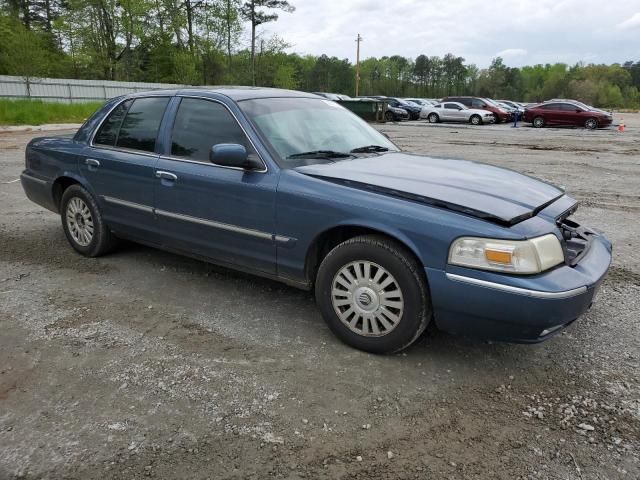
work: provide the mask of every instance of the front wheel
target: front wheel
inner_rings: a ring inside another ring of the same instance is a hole
[[[318,271],[315,288],[316,300],[324,318],[333,333],[350,346],[372,353],[387,353],[396,352],[409,346],[417,339],[427,326],[431,317],[431,305],[428,289],[422,268],[405,248],[388,238],[374,235],[365,235],[348,240],[335,247],[323,260]]]
[[[430,123],[438,123],[439,121],[439,116],[435,113],[431,113],[430,115],[429,113],[428,119]]]
[[[388,110],[385,113],[384,118],[385,116],[385,121],[389,122],[393,122],[395,120],[393,112],[392,112]]]
[[[482,124],[482,120],[480,116],[478,115],[472,115],[470,119],[470,123],[473,125],[478,125]]]
[[[63,229],[68,241],[75,250],[87,257],[95,257],[107,253],[116,245],[116,239],[104,222],[98,206],[91,194],[80,185],[72,185],[63,192],[60,211]]]
[[[592,130],[596,129],[598,127],[598,123],[596,119],[592,118],[588,119],[587,119],[585,123],[585,128]]]

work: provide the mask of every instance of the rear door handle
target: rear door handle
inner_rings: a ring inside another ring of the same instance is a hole
[[[98,160],[90,158],[88,158],[85,160],[85,164],[89,166],[95,167],[99,167],[100,166],[100,162]]]
[[[174,174],[170,172],[162,171],[156,171],[155,174],[156,178],[167,180],[174,182],[178,179],[177,175]]]

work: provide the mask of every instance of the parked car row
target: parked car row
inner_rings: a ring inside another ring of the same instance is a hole
[[[610,113],[571,99],[553,99],[540,103],[522,103],[509,100],[495,100],[485,97],[463,96],[448,96],[441,99],[405,98],[382,96],[373,96],[352,98],[345,95],[322,92],[313,92],[328,99],[336,101],[353,100],[383,101],[387,103],[385,114],[385,121],[396,121],[426,119],[431,123],[450,122],[462,122],[478,125],[507,122],[517,119],[530,123],[537,128],[548,126],[576,126],[594,129],[610,126],[613,119]]]

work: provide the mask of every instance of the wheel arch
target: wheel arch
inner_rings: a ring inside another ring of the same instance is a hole
[[[95,197],[92,190],[88,185],[85,179],[73,172],[63,172],[52,182],[52,190],[51,192],[54,205],[59,213],[60,211],[60,203],[64,192],[70,185],[79,184],[88,191]]]
[[[366,222],[359,222],[352,221],[339,224],[326,229],[315,236],[307,249],[305,257],[305,276],[310,285],[314,284],[318,268],[322,261],[331,250],[339,244],[354,237],[364,235],[378,235],[386,237],[396,242],[415,258],[420,265],[424,264],[416,246],[405,234],[398,230],[384,225]]]

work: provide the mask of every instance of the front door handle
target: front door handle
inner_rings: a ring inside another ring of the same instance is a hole
[[[162,171],[156,171],[155,174],[156,178],[167,180],[174,182],[178,179],[177,175],[174,174],[170,172]]]
[[[85,164],[88,166],[93,167],[98,167],[100,166],[100,162],[98,160],[90,158],[88,158],[85,160]]]

